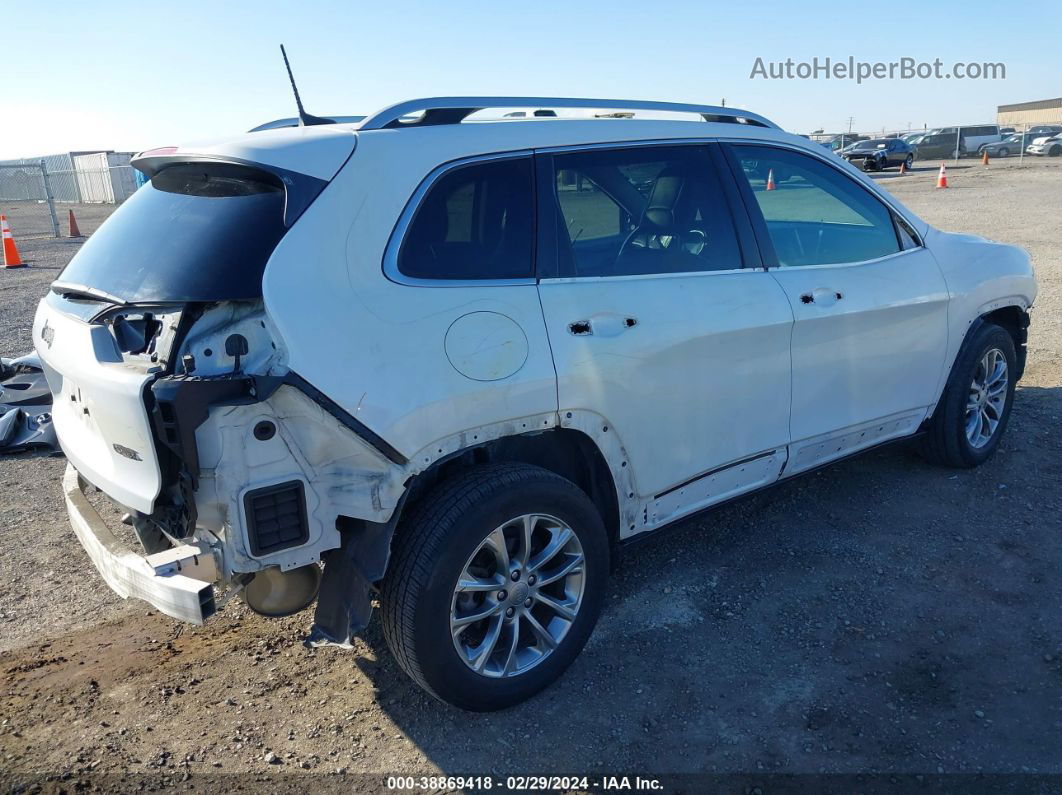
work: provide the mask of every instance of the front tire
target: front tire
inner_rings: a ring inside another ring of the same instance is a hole
[[[979,465],[992,456],[999,444],[1009,419],[1015,389],[1016,357],[1013,339],[1005,329],[993,324],[986,324],[977,329],[961,350],[939,403],[921,441],[922,454],[931,462],[955,468],[971,468]]]
[[[391,566],[382,587],[382,622],[385,639],[400,666],[415,681],[438,699],[463,709],[483,711],[502,709],[526,700],[556,680],[579,654],[595,625],[601,609],[609,567],[609,547],[606,532],[594,503],[574,483],[546,470],[520,463],[479,466],[451,478],[417,504],[396,537]]]

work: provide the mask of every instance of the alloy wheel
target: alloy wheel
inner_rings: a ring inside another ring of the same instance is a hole
[[[1006,356],[997,348],[991,348],[983,356],[977,367],[970,385],[965,412],[965,432],[970,445],[977,450],[983,447],[993,438],[1002,418],[1008,392],[1008,370]]]
[[[450,615],[450,627],[454,645],[462,661],[475,672],[488,677],[502,678],[520,675],[543,661],[558,647],[572,626],[582,604],[585,581],[585,558],[582,546],[575,532],[562,520],[543,514],[528,514],[511,519],[490,532],[468,559],[454,587]]]

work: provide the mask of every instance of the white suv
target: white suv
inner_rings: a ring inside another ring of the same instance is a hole
[[[235,592],[264,615],[286,615],[318,601],[309,643],[348,646],[380,600],[386,639],[403,670],[437,697],[466,709],[491,710],[524,700],[557,678],[578,654],[597,621],[610,568],[624,542],[714,505],[891,440],[918,435],[929,459],[959,468],[980,464],[997,448],[1025,360],[1026,331],[1036,288],[1028,255],[1019,248],[934,230],[848,164],[755,114],[727,108],[618,101],[472,97],[419,100],[390,107],[359,122],[267,129],[204,146],[146,151],[133,162],[152,178],[89,239],[41,301],[32,333],[54,395],[54,422],[69,463],[64,489],[74,530],[109,586],[179,619],[200,623]],[[123,506],[145,554],[125,549],[83,494],[92,485]],[[500,119],[511,108],[556,109],[558,115]],[[589,119],[588,109],[617,111]]]

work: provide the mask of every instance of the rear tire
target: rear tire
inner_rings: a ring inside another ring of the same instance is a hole
[[[996,451],[1009,419],[1015,389],[1016,357],[1013,339],[1005,329],[993,324],[985,324],[976,330],[963,346],[953,367],[943,394],[920,442],[921,452],[927,460],[940,465],[957,468],[970,468],[980,465]]]
[[[521,463],[478,466],[451,478],[417,504],[395,539],[391,566],[382,586],[382,622],[385,639],[400,666],[418,684],[440,700],[467,710],[487,711],[505,708],[526,700],[556,680],[579,654],[595,625],[601,610],[609,568],[609,540],[596,507],[574,483],[546,470]]]

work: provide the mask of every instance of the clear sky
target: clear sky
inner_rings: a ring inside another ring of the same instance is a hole
[[[10,0],[0,5],[0,159],[82,149],[135,150],[228,134],[294,112],[277,44],[286,43],[307,110],[319,114],[360,114],[415,96],[478,94],[624,97],[737,105],[760,112],[792,131],[841,130],[851,115],[859,131],[993,121],[997,104],[1062,96],[1059,61],[1062,4],[967,1],[963,2],[743,2],[540,0],[533,3],[476,0],[353,2],[306,0],[300,3],[181,0],[177,2]],[[809,61],[814,57],[889,62],[908,56],[920,61],[1005,62],[1005,80],[888,80],[866,81],[749,79],[755,59]]]

